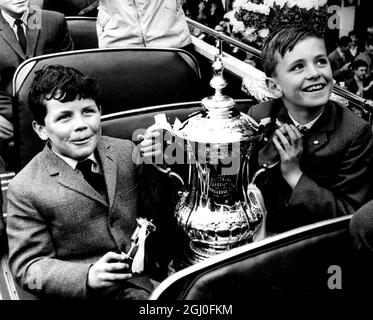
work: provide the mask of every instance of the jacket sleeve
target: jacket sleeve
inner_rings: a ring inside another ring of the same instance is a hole
[[[289,215],[286,220],[292,221],[296,226],[312,223],[318,221],[354,213],[362,205],[372,198],[372,192],[371,187],[373,148],[372,132],[368,122],[366,125],[356,132],[347,151],[344,155],[336,175],[333,179],[336,182],[327,189],[319,185],[307,175],[303,173],[294,190],[287,204]]]
[[[40,296],[48,295],[69,298],[86,298],[86,281],[89,268],[91,264],[90,262],[69,262],[60,260],[55,258],[56,254],[53,242],[48,229],[48,224],[39,211],[34,200],[34,196],[30,190],[25,190],[11,183],[8,192],[8,210],[7,229],[9,248],[9,263],[11,270],[17,281],[24,289]]]

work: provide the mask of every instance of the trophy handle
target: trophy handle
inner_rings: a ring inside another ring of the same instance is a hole
[[[257,170],[253,176],[252,181],[251,181],[254,185],[258,176],[263,173],[277,165],[280,161],[279,160],[271,163],[264,163],[261,168]]]

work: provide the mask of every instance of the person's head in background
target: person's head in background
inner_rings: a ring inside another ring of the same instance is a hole
[[[353,46],[357,46],[358,44],[358,36],[355,30],[353,30],[348,33],[348,37],[349,37],[351,41],[351,45]]]
[[[352,64],[351,66],[353,70],[354,74],[354,77],[358,80],[363,80],[366,78],[368,65],[365,61],[361,60],[355,60]]]
[[[347,36],[343,36],[338,39],[337,44],[340,49],[343,53],[347,53],[349,50],[351,46],[352,42],[351,38]]]
[[[4,11],[9,15],[15,19],[19,18],[27,11],[29,4],[29,0],[0,0],[0,9]]]
[[[282,99],[290,114],[305,113],[310,117],[314,114],[318,114],[328,101],[332,91],[333,83],[332,73],[324,42],[323,37],[314,30],[305,26],[292,26],[283,28],[280,31],[271,33],[266,39],[262,51],[262,58],[263,68],[267,77],[266,81],[269,89],[275,96]]]
[[[86,76],[76,69],[59,65],[46,66],[42,69],[37,71],[29,93],[29,107],[34,118],[33,125],[34,130],[42,140],[48,141],[53,151],[60,155],[77,160],[83,160],[92,154],[95,150],[101,135],[101,124],[100,120],[101,114],[97,84],[95,80]]]

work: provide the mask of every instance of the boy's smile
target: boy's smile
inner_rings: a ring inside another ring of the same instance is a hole
[[[277,60],[276,73],[272,78],[277,85],[277,89],[281,95],[283,101],[289,111],[297,111],[307,109],[313,109],[312,112],[316,111],[315,108],[319,109],[326,104],[332,91],[333,81],[331,68],[328,60],[324,43],[321,39],[313,37],[301,41],[295,45],[292,51],[287,51],[283,57],[277,53]]]

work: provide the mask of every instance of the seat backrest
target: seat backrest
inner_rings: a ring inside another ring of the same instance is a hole
[[[152,294],[151,299],[166,300],[227,300],[232,301],[244,299],[254,305],[272,298],[291,296],[317,298],[321,297],[358,296],[372,289],[368,285],[372,283],[373,275],[366,273],[362,274],[361,264],[353,247],[348,228],[350,217],[346,216],[317,223],[297,229],[234,249],[177,272],[162,282]],[[338,270],[343,271],[342,289],[334,291],[333,284],[338,284],[338,280],[330,279]]]
[[[57,64],[73,67],[90,76],[97,79],[100,88],[103,114],[107,114],[154,105],[199,100],[203,97],[199,67],[194,57],[188,52],[178,49],[146,48],[121,48],[119,49],[93,49],[46,55],[33,58],[20,65],[13,78],[13,110],[16,163],[16,171],[20,170],[34,155],[40,151],[43,145],[31,128],[32,116],[28,108],[28,93],[36,72],[46,65]]]
[[[77,16],[71,17],[66,17],[66,21],[69,29],[69,32],[73,40],[74,44],[74,50],[91,49],[98,48],[98,41],[96,29],[96,17],[85,17]]]

